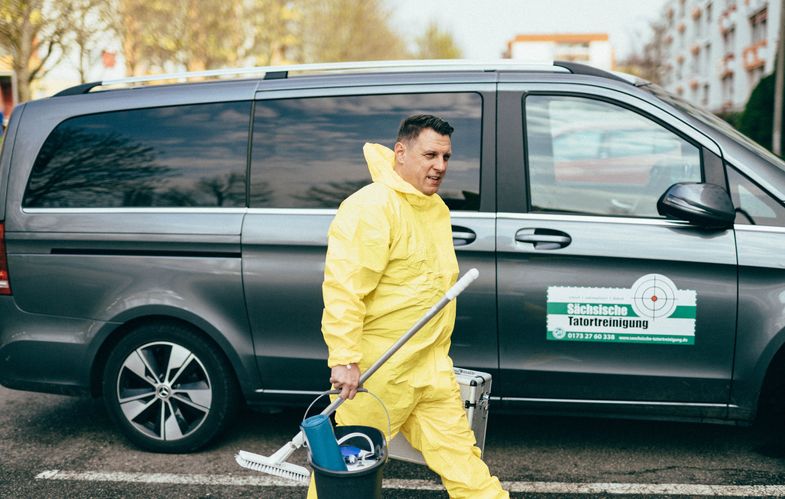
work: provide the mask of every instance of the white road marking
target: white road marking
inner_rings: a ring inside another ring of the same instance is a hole
[[[681,484],[611,483],[528,482],[520,481],[506,481],[501,484],[511,492],[520,493],[606,495],[620,494],[649,496],[666,495],[757,497],[774,496],[785,496],[785,485],[727,485]],[[42,480],[89,481],[102,482],[123,482],[157,484],[243,486],[272,487],[306,487],[302,484],[281,478],[264,475],[225,475],[117,472],[45,470],[34,478]],[[386,489],[409,490],[444,490],[440,484],[429,480],[385,479],[382,487]]]

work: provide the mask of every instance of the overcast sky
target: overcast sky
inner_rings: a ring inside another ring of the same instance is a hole
[[[412,38],[423,32],[430,21],[436,21],[441,28],[451,32],[463,51],[464,57],[474,59],[496,59],[506,48],[506,42],[518,34],[547,33],[608,33],[618,60],[639,49],[645,41],[649,21],[659,18],[666,0],[429,0],[385,0],[392,12],[396,29]]]

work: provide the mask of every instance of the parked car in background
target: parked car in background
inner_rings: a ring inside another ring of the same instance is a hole
[[[365,141],[391,145],[401,118],[421,111],[442,116],[455,127],[451,165],[440,192],[451,210],[455,246],[461,269],[479,268],[480,278],[460,297],[451,353],[456,365],[493,374],[492,406],[511,410],[738,423],[752,422],[765,400],[781,402],[785,373],[785,164],[716,118],[641,80],[568,62],[539,65],[457,62],[369,63],[263,68],[242,78],[172,84],[152,77],[81,85],[15,108],[0,156],[0,384],[16,389],[102,396],[112,417],[135,444],[154,451],[181,452],[199,448],[226,428],[238,404],[300,404],[327,388],[326,350],[320,332],[322,278],[327,229],[342,199],[371,180],[361,152]]]

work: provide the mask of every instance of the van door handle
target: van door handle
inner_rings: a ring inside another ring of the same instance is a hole
[[[475,241],[477,237],[475,232],[468,228],[459,226],[452,225],[452,234],[453,242],[454,246],[462,246],[467,245]]]
[[[535,249],[544,250],[549,250],[563,248],[567,246],[571,243],[571,237],[564,232],[552,229],[530,228],[526,228],[516,231],[515,238],[516,242],[533,244]]]

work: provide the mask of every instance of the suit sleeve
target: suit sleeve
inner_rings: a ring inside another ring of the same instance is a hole
[[[329,351],[328,366],[343,365],[362,361],[361,341],[366,310],[365,298],[376,288],[388,263],[390,252],[390,222],[382,206],[346,201],[340,208],[328,232],[328,245],[323,286],[324,310],[322,320],[322,332]]]

